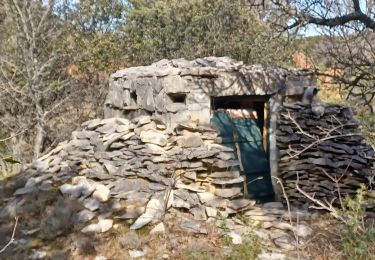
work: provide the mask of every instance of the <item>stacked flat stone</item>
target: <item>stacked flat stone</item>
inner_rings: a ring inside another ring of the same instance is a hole
[[[278,122],[277,143],[280,157],[279,164],[279,176],[283,181],[288,196],[291,201],[298,203],[312,202],[295,189],[297,181],[300,188],[315,198],[321,200],[339,202],[339,190],[342,197],[355,194],[363,183],[369,188],[374,176],[374,150],[365,140],[361,132],[359,122],[353,118],[353,112],[351,108],[338,105],[308,105],[300,103],[290,104],[285,103],[281,109]]]
[[[174,128],[177,124],[187,121],[197,121],[204,123],[210,123],[212,105],[211,101],[212,97],[227,96],[260,95],[270,95],[279,94],[283,96],[303,95],[304,87],[316,85],[316,80],[309,72],[293,69],[286,69],[266,67],[259,65],[247,65],[227,57],[206,57],[189,61],[184,59],[162,60],[147,66],[126,68],[111,75],[108,94],[105,103],[104,114],[105,118],[118,117],[130,119],[140,115],[155,115],[162,117],[168,129]]]
[[[166,209],[173,208],[190,212],[194,220],[205,220],[210,217],[215,217],[220,210],[222,215],[233,214],[251,207],[255,202],[242,198],[243,179],[235,168],[238,164],[232,149],[216,143],[218,134],[211,126],[199,125],[193,122],[178,125],[174,131],[168,132],[165,125],[161,120],[147,116],[140,116],[131,121],[121,118],[97,119],[82,123],[83,130],[72,132],[72,140],[61,143],[54,149],[31,165],[26,171],[30,171],[30,178],[26,185],[16,190],[14,195],[21,196],[37,190],[49,190],[58,188],[64,196],[81,201],[86,209],[91,212],[87,217],[93,218],[104,204],[110,206],[114,212],[114,218],[127,219],[138,219],[131,228],[137,229],[155,219],[160,219]]]

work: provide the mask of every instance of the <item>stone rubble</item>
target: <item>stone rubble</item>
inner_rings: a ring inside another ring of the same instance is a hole
[[[131,229],[138,229],[148,223],[158,221],[169,207],[188,210],[196,220],[203,220],[221,214],[226,215],[241,212],[254,205],[254,201],[241,199],[243,179],[238,172],[230,169],[238,164],[234,159],[233,150],[214,142],[217,135],[214,128],[190,123],[178,125],[175,132],[168,132],[161,121],[149,116],[141,116],[131,121],[119,118],[93,120],[83,123],[83,130],[72,132],[72,140],[60,144],[25,170],[30,172],[30,177],[24,186],[17,189],[13,194],[16,198],[46,189],[47,184],[53,189],[58,189],[65,198],[79,201],[85,209],[75,214],[75,221],[85,223],[94,219],[94,215],[105,213],[106,207],[115,207],[112,218],[135,220]],[[104,232],[100,222],[87,227],[83,231]],[[10,211],[12,203],[1,211]]]
[[[208,234],[207,223],[214,220],[220,228],[220,219],[225,217],[231,235],[235,243],[240,243],[246,240],[246,232],[254,232],[254,226],[248,226],[234,218],[229,218],[239,213],[253,224],[262,224],[262,229],[255,232],[269,243],[283,248],[294,230],[303,238],[311,234],[308,226],[291,227],[288,223],[288,215],[281,203],[271,202],[260,208],[253,200],[243,198],[242,190],[243,180],[237,171],[227,167],[228,159],[234,163],[233,151],[229,148],[216,143],[216,131],[208,126],[180,124],[174,133],[162,129],[160,121],[152,117],[142,116],[131,121],[117,118],[90,121],[83,124],[83,130],[74,132],[70,141],[62,143],[25,170],[29,177],[25,184],[15,189],[13,199],[0,209],[0,215],[8,218],[15,215],[15,210],[22,207],[23,198],[44,192],[59,192],[64,200],[47,221],[48,225],[33,226],[35,233],[41,233],[43,238],[50,239],[65,232],[64,228],[70,220],[81,228],[81,232],[102,233],[111,229],[116,220],[127,220],[131,225],[131,229],[138,229],[150,223],[157,224],[150,233],[165,233],[165,226],[161,221],[166,212],[178,216],[178,226],[182,231],[198,234]],[[307,212],[294,212],[292,217],[298,217],[300,221],[308,220],[312,215]],[[203,144],[196,148],[196,139],[199,137]],[[47,181],[51,189],[43,192]],[[277,230],[278,236],[272,235]],[[74,200],[77,204],[70,205]]]
[[[352,108],[338,105],[311,105],[299,103],[288,104],[284,103],[280,111],[280,116],[278,122],[277,144],[279,151],[279,177],[282,181],[289,199],[293,204],[311,204],[310,200],[296,189],[296,185],[316,199],[323,201],[329,201],[339,205],[340,201],[339,196],[354,195],[361,186],[365,185],[369,188],[375,176],[375,151],[366,141],[361,132],[360,123],[354,118]],[[318,114],[316,106],[320,108]]]

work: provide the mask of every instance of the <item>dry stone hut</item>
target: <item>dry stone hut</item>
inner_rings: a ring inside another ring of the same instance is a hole
[[[342,174],[349,181],[342,186],[343,190],[354,192],[360,183],[369,183],[369,177],[374,175],[370,172],[372,149],[364,142],[350,108],[311,103],[317,91],[315,78],[306,71],[271,68],[264,68],[258,65],[249,66],[226,57],[222,58],[210,57],[189,61],[183,59],[171,60],[162,60],[149,66],[130,68],[118,71],[111,76],[110,89],[105,105],[105,117],[120,117],[131,119],[143,115],[151,116],[165,123],[169,132],[177,131],[188,136],[194,133],[186,124],[191,123],[214,126],[219,134],[217,139],[208,141],[222,144],[232,149],[236,163],[227,163],[226,167],[228,172],[220,183],[224,185],[236,184],[238,192],[228,192],[228,197],[245,194],[252,198],[273,199],[275,193],[280,199],[280,188],[275,177],[282,178],[292,200],[299,201],[300,194],[294,190],[298,178],[301,186],[308,187],[308,191],[316,193],[321,196],[333,196],[337,189],[330,178]],[[208,174],[207,182],[212,176],[216,188],[214,176],[209,173],[214,168],[203,168],[201,173]],[[198,145],[192,137],[188,137],[186,147]],[[183,133],[178,128],[185,129]],[[305,150],[305,146],[312,146]]]
[[[291,216],[299,221],[312,219],[312,215],[305,210],[298,209],[290,214],[279,201],[256,206],[253,198],[263,201],[283,198],[280,186],[281,182],[290,201],[305,205],[311,203],[306,195],[324,201],[338,201],[338,188],[342,196],[355,193],[362,183],[372,188],[374,177],[373,167],[374,151],[364,140],[351,108],[313,101],[317,91],[314,77],[303,71],[248,66],[227,58],[205,58],[193,60],[164,60],[145,67],[130,68],[116,72],[111,78],[110,89],[105,105],[105,119],[94,119],[83,123],[80,129],[72,133],[71,139],[59,144],[47,154],[25,167],[22,173],[0,184],[0,230],[8,229],[15,216],[22,216],[20,230],[26,230],[27,236],[37,236],[47,241],[74,230],[79,230],[84,233],[109,231],[115,223],[129,222],[131,229],[139,229],[147,224],[172,219],[168,228],[207,234],[206,221],[212,221],[223,228],[222,221],[218,216],[227,217],[232,229],[246,237],[249,230],[237,220],[229,221],[231,215],[240,213],[255,221],[261,221],[266,229],[274,230],[287,229],[306,237],[305,226],[296,229],[285,221]],[[274,237],[270,234],[269,239],[279,246],[290,250],[293,239],[289,233]],[[1,235],[0,244],[8,242]]]

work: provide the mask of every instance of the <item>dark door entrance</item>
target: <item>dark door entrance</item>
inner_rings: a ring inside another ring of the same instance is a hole
[[[274,195],[270,175],[270,169],[267,149],[268,151],[267,132],[268,134],[267,105],[268,97],[262,97],[241,96],[239,97],[220,97],[213,100],[214,113],[213,114],[212,123],[218,128],[223,144],[230,147],[236,151],[237,158],[240,163],[239,169],[246,180],[244,187],[244,192],[247,197],[263,200],[272,200]]]

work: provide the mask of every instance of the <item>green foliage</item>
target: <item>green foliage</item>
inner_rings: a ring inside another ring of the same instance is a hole
[[[82,71],[89,69],[104,71],[110,73],[118,69],[118,67],[124,63],[125,49],[125,42],[123,33],[119,29],[120,25],[125,23],[125,15],[126,1],[120,0],[81,0],[70,6],[64,9],[64,15],[66,18],[66,26],[70,27],[69,37],[65,43],[65,50],[72,58],[72,63],[76,63]]]
[[[364,260],[375,259],[375,227],[370,227],[363,231],[359,232],[355,232],[350,229],[342,231],[341,235],[341,239],[342,249],[345,256],[348,259]]]
[[[232,260],[253,259],[257,259],[257,257],[261,252],[261,247],[260,240],[257,236],[250,234],[246,237],[246,242],[243,243],[239,245],[235,245],[233,246],[233,250],[227,258],[228,259]]]
[[[361,122],[363,126],[364,133],[369,141],[374,145],[375,145],[375,114],[371,113],[372,114],[365,112],[360,112],[358,116],[358,117]]]
[[[357,259],[361,260],[370,259],[374,259],[375,253],[375,230],[374,223],[365,223],[365,216],[366,192],[366,188],[363,184],[354,197],[346,197],[342,214],[345,218],[347,220],[341,230],[340,236],[341,240],[341,245],[343,253],[347,259]]]
[[[219,215],[221,222],[220,229],[221,227],[222,233],[221,240],[224,246],[229,247],[233,250],[230,253],[226,258],[227,259],[235,260],[250,259],[256,259],[261,252],[261,239],[253,233],[248,233],[245,238],[245,240],[242,244],[236,245],[233,244],[232,238],[230,235],[231,230],[227,227],[226,222],[226,218]],[[247,222],[245,217],[242,222]],[[207,259],[205,258],[198,258],[201,259]],[[240,215],[236,216],[239,217]]]
[[[282,64],[289,59],[289,55],[293,46],[283,38],[274,36],[272,31],[268,26],[253,15],[251,7],[241,0],[228,1],[224,0],[190,0],[186,1],[172,0],[158,0],[154,1],[136,0],[130,0],[124,30],[126,37],[128,54],[132,62],[136,64],[147,64],[165,58],[184,58],[191,59],[206,56],[229,56],[247,63]]]

